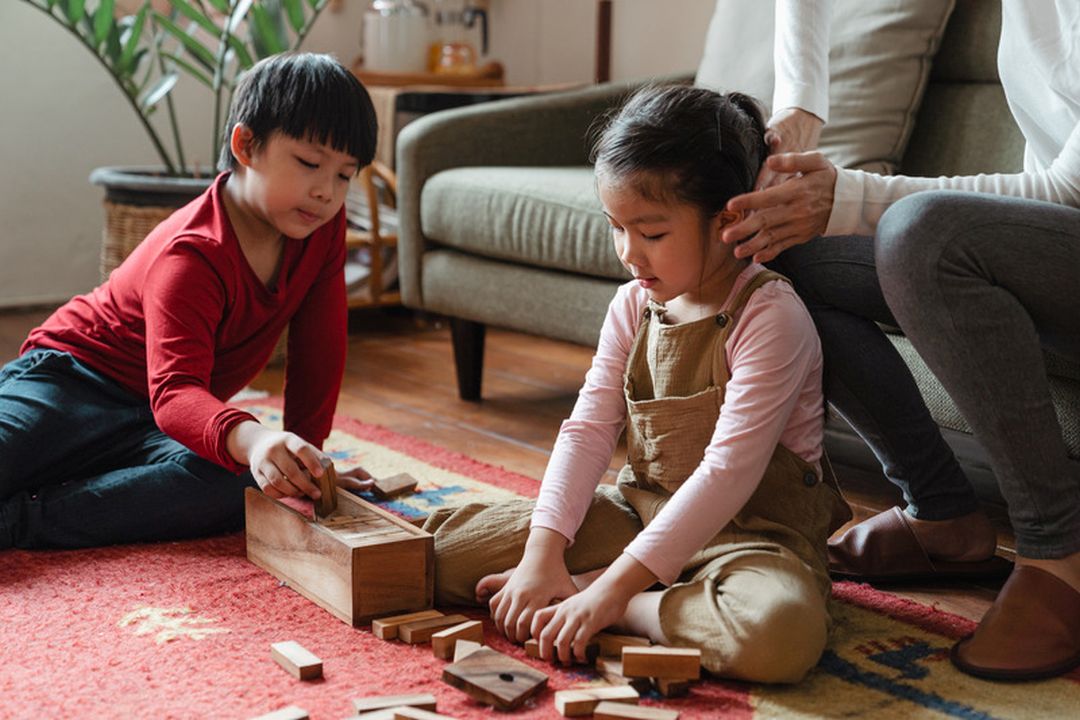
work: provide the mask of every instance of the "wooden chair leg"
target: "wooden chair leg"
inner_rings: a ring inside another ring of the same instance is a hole
[[[486,326],[481,323],[451,317],[451,331],[459,394],[460,399],[478,402],[481,398],[481,388],[485,333]]]

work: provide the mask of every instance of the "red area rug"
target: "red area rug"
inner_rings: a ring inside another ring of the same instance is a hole
[[[437,696],[439,712],[459,719],[502,716],[439,680],[444,662],[433,657],[429,646],[380,641],[365,628],[354,630],[246,561],[242,534],[198,541],[59,552],[0,552],[0,718],[120,717],[137,718],[249,718],[292,704],[306,709],[314,720],[346,718],[353,713],[352,698],[371,695],[431,692]],[[837,627],[829,649],[812,675],[798,686],[774,688],[711,680],[700,682],[685,699],[643,698],[643,703],[680,710],[682,718],[816,718],[872,715],[876,718],[931,716],[978,718],[1069,717],[1080,707],[1080,675],[1029,685],[999,685],[976,680],[956,672],[946,660],[949,644],[973,628],[966,620],[862,586],[841,582],[835,589]],[[405,471],[424,479],[417,495],[391,507],[404,515],[426,512],[431,507],[514,494],[535,494],[537,482],[378,427],[339,417],[326,449],[345,467],[354,461],[381,475]],[[552,702],[553,690],[601,682],[589,669],[563,670],[526,658],[520,648],[505,641],[487,623],[485,643],[548,672],[549,689],[509,716],[524,718],[558,717]],[[297,682],[270,659],[270,644],[294,639],[324,660],[324,679],[314,682]],[[274,423],[277,410],[269,404],[257,408],[265,421]],[[481,611],[466,613],[487,620]]]

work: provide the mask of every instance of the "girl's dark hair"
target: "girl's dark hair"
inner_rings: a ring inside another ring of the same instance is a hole
[[[765,128],[760,105],[749,96],[738,93],[720,94],[707,89],[685,85],[646,86],[637,92],[603,124],[591,155],[599,177],[609,182],[628,183],[646,198],[664,201],[679,201],[698,207],[709,217],[720,211],[731,197],[751,190],[769,150],[764,138]]]
[[[263,145],[277,130],[290,137],[326,144],[357,159],[361,167],[371,164],[375,152],[377,125],[373,104],[365,88],[350,71],[328,55],[308,53],[282,53],[261,60],[244,73],[234,92],[218,166],[220,170],[236,169],[237,161],[231,151],[229,139],[236,124],[242,123],[252,130],[256,147]]]

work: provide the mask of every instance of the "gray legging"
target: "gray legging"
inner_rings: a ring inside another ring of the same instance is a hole
[[[910,513],[922,519],[954,518],[978,507],[974,492],[928,411],[905,364],[875,322],[900,326],[945,388],[986,449],[1007,504],[1022,556],[1055,559],[1080,550],[1080,461],[1069,458],[1049,391],[1042,348],[1080,362],[1080,210],[1048,203],[961,192],[937,191],[915,194],[896,202],[881,219],[876,237],[821,237],[785,252],[773,265],[791,278],[810,309],[822,337],[827,371],[826,388],[830,401],[872,447],[887,477],[902,489]]]

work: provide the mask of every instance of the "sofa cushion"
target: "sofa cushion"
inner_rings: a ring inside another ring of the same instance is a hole
[[[421,195],[421,232],[429,240],[483,257],[619,280],[629,278],[613,250],[609,227],[596,194],[593,171],[587,167],[461,167],[437,173],[424,185]]]
[[[896,169],[904,152],[927,81],[932,60],[954,3],[950,0],[835,0],[832,14],[829,62],[830,71],[829,120],[822,134],[820,148],[836,165],[889,174]],[[754,95],[768,105],[772,99],[774,80],[772,61],[774,6],[772,2],[747,3],[742,0],[718,0],[708,32],[696,83],[724,91],[736,90]]]

